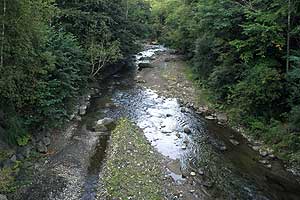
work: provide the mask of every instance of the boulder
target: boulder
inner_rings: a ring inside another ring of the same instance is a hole
[[[48,146],[51,144],[51,141],[49,137],[44,137],[42,140],[45,145]]]
[[[80,105],[79,112],[80,115],[85,115],[85,113],[86,115],[87,105],[82,105],[81,107]]]
[[[39,141],[36,146],[38,152],[41,153],[46,153],[48,150],[45,144],[41,141]]]
[[[28,145],[23,147],[18,147],[17,152],[17,156],[18,160],[22,160],[24,158],[29,158],[30,156],[31,150],[31,146]]]
[[[216,116],[217,120],[222,123],[227,123],[228,122],[228,118],[226,114],[222,113],[217,113]]]
[[[145,68],[152,68],[151,64],[149,63],[139,63],[138,66],[138,70],[141,70]]]
[[[113,124],[114,126],[115,120],[111,118],[103,118],[105,119],[98,120],[95,127],[95,130],[100,132],[104,131],[104,132],[109,130],[109,129]]]
[[[114,124],[115,120],[111,118],[105,118],[97,121],[97,125],[100,125],[109,126],[113,124]]]

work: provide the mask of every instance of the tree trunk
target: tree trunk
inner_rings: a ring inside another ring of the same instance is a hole
[[[4,62],[4,48],[5,32],[5,25],[6,9],[6,0],[3,0],[3,11],[2,26],[2,37],[1,41],[2,39],[1,48],[1,68],[3,68]]]
[[[290,62],[289,63],[290,51],[290,37],[291,21],[291,0],[288,0],[288,20],[287,24],[288,22],[287,27],[287,50],[286,57],[287,55],[286,62],[286,70],[287,74],[289,72],[289,68]]]
[[[129,0],[126,0],[126,14],[125,19],[127,20],[128,19],[129,9]]]

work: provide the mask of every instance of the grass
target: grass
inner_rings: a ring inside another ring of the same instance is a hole
[[[137,128],[127,119],[121,119],[118,123],[112,134],[110,152],[107,159],[107,163],[103,173],[104,175],[103,180],[105,189],[108,194],[107,199],[127,199],[150,200],[157,200],[162,199],[163,195],[162,177],[162,173],[160,165],[160,159],[153,150],[151,146]]]

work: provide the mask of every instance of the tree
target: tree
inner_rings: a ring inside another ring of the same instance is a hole
[[[108,65],[107,64],[115,62],[120,59],[122,55],[121,54],[119,47],[119,42],[113,42],[109,44],[111,45],[107,45],[105,41],[101,41],[101,43],[100,44],[96,44],[92,41],[90,46],[88,50],[88,53],[90,57],[90,60],[92,67],[90,75],[91,78],[94,78],[104,66]]]

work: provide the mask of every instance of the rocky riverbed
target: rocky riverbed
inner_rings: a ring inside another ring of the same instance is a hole
[[[114,172],[125,173],[114,168],[131,167],[144,167],[143,173],[139,170],[129,171],[133,177],[142,177],[137,173],[142,173],[143,177],[147,177],[147,166],[156,166],[155,176],[162,178],[157,182],[149,178],[151,183],[145,181],[145,186],[152,185],[155,189],[159,184],[161,193],[160,199],[258,199],[291,200],[300,198],[300,185],[295,176],[285,170],[281,162],[276,159],[270,152],[249,147],[249,142],[240,134],[226,126],[227,120],[226,115],[209,110],[191,81],[186,78],[184,71],[187,65],[177,53],[158,45],[146,45],[145,50],[134,56],[135,66],[123,70],[95,86],[95,92],[89,99],[88,106],[83,105],[79,108],[81,117],[73,116],[71,125],[64,130],[52,135],[51,145],[43,143],[47,148],[43,159],[31,167],[33,172],[31,183],[23,187],[13,194],[8,195],[9,199],[107,199],[126,198],[124,193],[120,196],[115,192],[125,180],[112,181],[109,177],[114,178]],[[137,127],[132,135],[140,134],[144,137],[126,137],[130,132],[122,131],[112,132],[112,141],[110,135],[116,123],[121,118]],[[140,194],[136,195],[130,194],[126,199],[135,199],[142,196],[143,191],[139,184],[146,180],[131,179],[127,187],[138,186]],[[133,159],[139,158],[139,153],[143,153],[145,158],[151,159],[147,165],[147,160],[140,163]],[[118,160],[125,161],[128,165],[118,164]],[[114,157],[113,148],[118,154],[118,158]],[[117,174],[122,178],[127,177],[123,174]],[[107,185],[103,180],[113,184]]]

